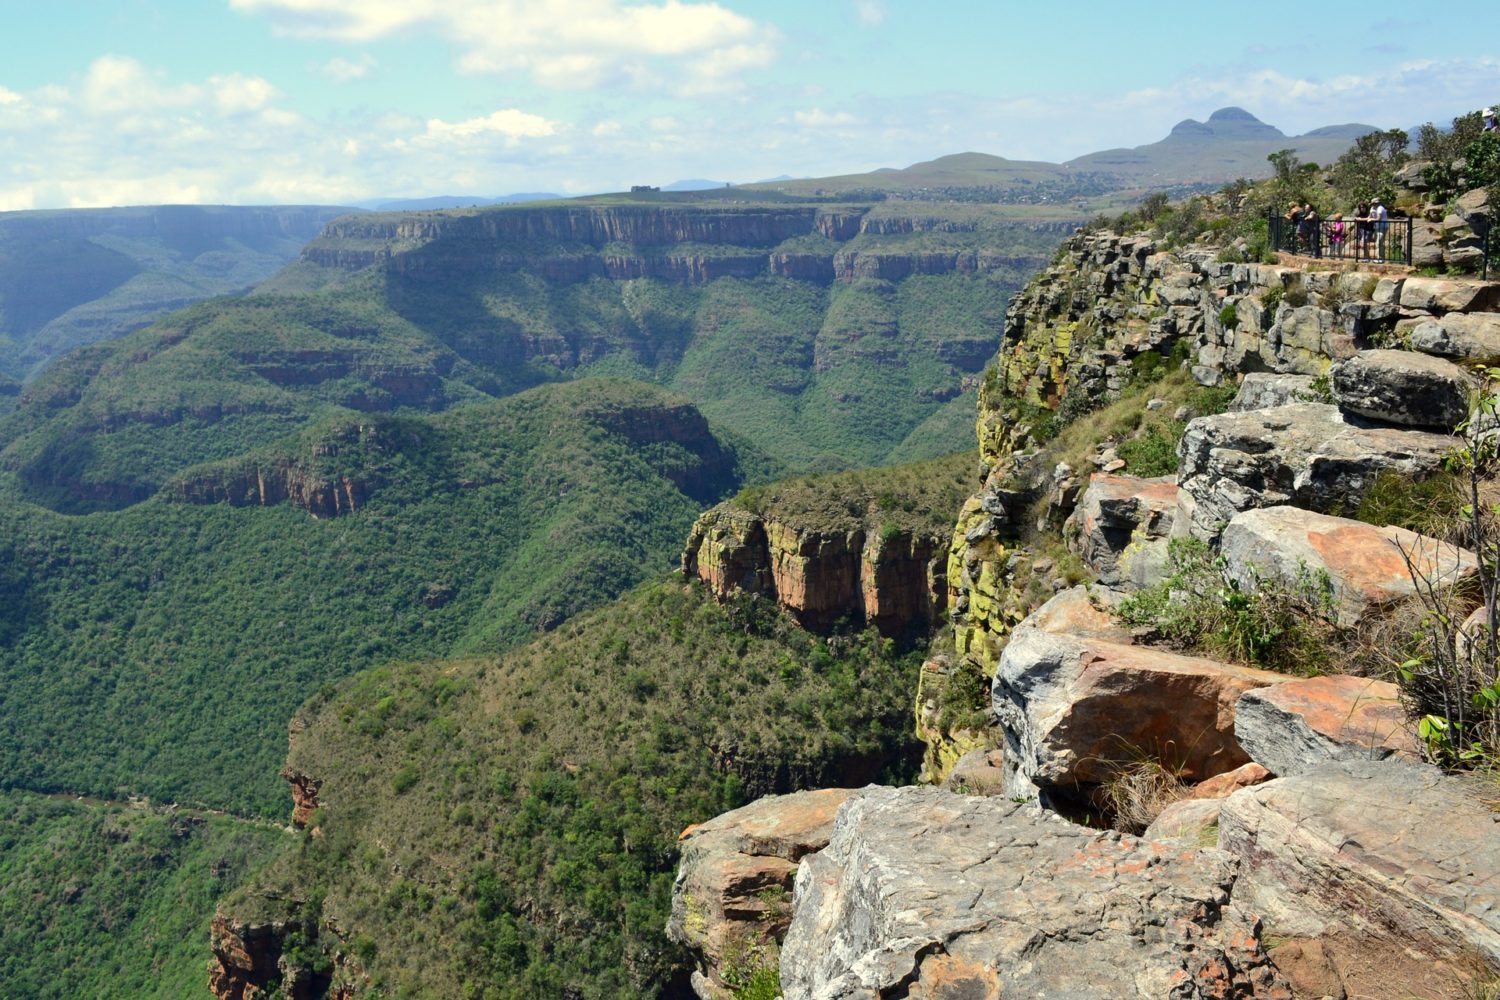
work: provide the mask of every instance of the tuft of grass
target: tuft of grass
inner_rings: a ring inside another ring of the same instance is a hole
[[[1100,786],[1099,797],[1115,828],[1126,833],[1141,834],[1167,806],[1181,798],[1185,790],[1180,773],[1160,760],[1147,756],[1116,765],[1111,774]]]

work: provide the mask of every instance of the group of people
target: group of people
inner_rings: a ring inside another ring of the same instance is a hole
[[[1356,259],[1375,260],[1385,259],[1387,234],[1389,229],[1389,214],[1379,195],[1368,201],[1361,201],[1354,207],[1352,217],[1347,220],[1343,212],[1336,213],[1325,223],[1310,202],[1292,202],[1285,217],[1294,227],[1298,252],[1317,257],[1322,257],[1325,243],[1330,257],[1352,256]]]

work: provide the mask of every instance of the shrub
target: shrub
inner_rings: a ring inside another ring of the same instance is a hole
[[[1176,471],[1178,464],[1176,446],[1184,425],[1174,423],[1166,428],[1154,424],[1148,427],[1138,436],[1121,443],[1117,448],[1117,455],[1127,463],[1127,468],[1132,475],[1147,477],[1168,475]]]
[[[1334,606],[1331,581],[1325,573],[1300,572],[1294,580],[1258,577],[1247,587],[1226,576],[1222,559],[1215,559],[1206,544],[1192,537],[1169,542],[1170,577],[1123,600],[1115,612],[1127,625],[1151,628],[1169,645],[1289,673],[1317,674],[1333,667],[1335,628],[1330,622]]]
[[[1295,308],[1307,305],[1309,300],[1309,294],[1299,276],[1287,286],[1281,298],[1287,305]]]
[[[1234,330],[1238,327],[1239,319],[1237,313],[1237,306],[1233,303],[1228,303],[1220,311],[1218,317],[1221,326],[1228,330]]]

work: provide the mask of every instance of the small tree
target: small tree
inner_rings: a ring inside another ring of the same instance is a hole
[[[1469,500],[1463,509],[1465,539],[1478,557],[1478,580],[1482,613],[1474,624],[1468,626],[1470,600],[1457,588],[1442,583],[1442,570],[1419,571],[1420,553],[1401,546],[1401,555],[1426,611],[1417,637],[1423,650],[1398,667],[1404,697],[1430,759],[1447,767],[1470,767],[1500,762],[1500,635],[1497,631],[1497,605],[1500,601],[1500,505],[1486,506],[1481,499],[1480,483],[1500,453],[1500,396],[1493,394],[1500,385],[1500,369],[1490,369],[1484,398],[1463,430],[1466,443],[1451,456],[1450,464],[1465,476]]]

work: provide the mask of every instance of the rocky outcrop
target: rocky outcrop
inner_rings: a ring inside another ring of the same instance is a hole
[[[1006,794],[1069,808],[1087,799],[1092,790],[1132,764],[1147,760],[1167,761],[1181,780],[1191,783],[1238,768],[1251,760],[1234,736],[1234,706],[1246,691],[1287,680],[1286,676],[1075,633],[1045,606],[1015,630],[1001,657],[992,688],[992,705],[1005,739]]]
[[[316,518],[334,517],[355,512],[366,503],[375,490],[366,479],[344,476],[328,477],[292,459],[280,459],[262,467],[221,470],[206,475],[184,477],[169,485],[166,496],[175,501],[192,504],[226,503],[231,506],[269,506],[285,503],[301,508]]]
[[[841,809],[828,848],[804,860],[796,879],[795,914],[781,953],[781,979],[785,1000],[870,1000],[891,996],[996,1000],[1003,997],[1095,998],[1107,982],[1109,996],[1119,998],[1291,997],[1291,993],[1265,956],[1255,918],[1234,902],[1235,862],[1219,851],[1190,852],[1074,825],[1025,804],[962,796],[931,788],[870,788],[858,794]]]
[[[1301,403],[1269,409],[1227,413],[1191,420],[1179,444],[1179,500],[1186,516],[1180,513],[1175,527],[1207,540],[1215,538],[1236,513],[1255,508],[1288,505],[1324,512],[1356,505],[1379,472],[1387,470],[1418,479],[1438,469],[1456,441],[1450,435],[1386,427],[1361,426],[1346,420],[1337,407],[1316,403]]]
[[[302,773],[290,767],[284,767],[280,776],[289,783],[293,804],[291,817],[293,826],[302,829],[306,829],[321,804],[317,796],[322,784],[321,780]]]
[[[1177,505],[1177,488],[1174,476],[1150,479],[1095,473],[1063,530],[1070,547],[1098,576],[1101,583],[1112,587],[1128,579],[1140,587],[1159,577],[1166,562],[1165,541],[1170,534]]]
[[[1365,963],[1345,962],[1341,979],[1349,996],[1430,995],[1446,991],[1444,983],[1471,981],[1475,962],[1500,967],[1500,905],[1494,873],[1500,870],[1500,850],[1492,812],[1456,780],[1428,767],[1390,762],[1346,761],[1244,790],[1225,801],[1220,816],[1219,847],[1241,859],[1236,898],[1259,913],[1267,933],[1295,939],[1321,939],[1328,949],[1365,955]]]
[[[843,620],[867,620],[888,636],[899,635],[914,627],[925,628],[942,619],[946,592],[944,539],[901,530],[823,530],[805,527],[742,510],[731,501],[713,508],[697,519],[681,560],[685,577],[701,579],[721,600],[738,590],[774,598],[808,628],[824,630]]]
[[[1482,313],[1478,314],[1449,314],[1438,320],[1425,321],[1411,329],[1408,335],[1409,342],[1413,350],[1433,355],[1459,359],[1491,362],[1500,358],[1500,313]]]
[[[1315,392],[1314,386],[1315,380],[1311,375],[1277,374],[1265,372],[1252,372],[1246,374],[1240,384],[1239,389],[1229,408],[1235,412],[1285,406],[1293,403],[1313,401]]]
[[[728,1000],[732,995],[723,979],[730,966],[740,969],[776,962],[780,943],[791,920],[791,888],[800,860],[828,844],[837,810],[855,791],[846,789],[831,789],[768,797],[684,830],[667,936],[693,951],[698,961],[692,984],[701,1000]]]
[[[290,919],[255,923],[238,921],[217,913],[210,926],[209,991],[219,1000],[254,1000],[274,993],[292,1000],[312,1000],[326,996],[330,978],[286,961],[285,953],[294,938],[306,938],[312,932],[302,921]]]
[[[1230,519],[1219,543],[1227,575],[1247,589],[1270,577],[1320,588],[1325,577],[1331,599],[1330,616],[1341,626],[1352,627],[1369,612],[1416,594],[1419,581],[1449,587],[1471,578],[1479,567],[1473,552],[1394,526],[1379,528],[1366,523],[1287,506],[1247,510]]]
[[[1331,367],[1330,376],[1334,401],[1344,411],[1389,424],[1451,430],[1468,417],[1470,397],[1477,387],[1461,368],[1447,360],[1415,352],[1370,349]]]
[[[1336,760],[1379,760],[1396,754],[1415,761],[1421,755],[1395,684],[1343,674],[1294,680],[1245,693],[1236,707],[1235,734],[1242,747],[1261,765],[1280,776],[1307,773]]]

